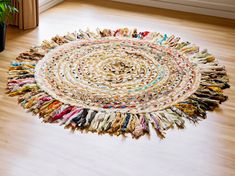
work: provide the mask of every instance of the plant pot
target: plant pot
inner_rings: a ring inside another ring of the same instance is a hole
[[[1,52],[5,49],[5,45],[6,31],[6,24],[4,23],[0,23],[0,52]]]

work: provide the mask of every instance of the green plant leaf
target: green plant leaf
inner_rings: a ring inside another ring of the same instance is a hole
[[[18,12],[17,8],[16,8],[12,5],[12,1],[10,0],[0,0],[0,21],[1,25],[3,23],[8,23],[6,22],[13,16],[11,15]]]

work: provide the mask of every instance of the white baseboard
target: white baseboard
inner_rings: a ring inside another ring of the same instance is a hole
[[[180,11],[189,12],[206,15],[221,17],[226,18],[235,19],[235,5],[233,4],[214,3],[207,1],[206,3],[202,1],[197,0],[197,1],[187,0],[188,4],[186,3],[182,4],[183,1],[162,0],[161,0],[112,0],[115,1],[128,3],[142,5],[146,6],[162,8],[175,10]],[[221,4],[221,6],[218,5]],[[230,10],[233,9],[234,9],[234,10]]]
[[[39,12],[41,13],[54,6],[64,1],[62,0],[45,0],[41,3],[39,3]]]

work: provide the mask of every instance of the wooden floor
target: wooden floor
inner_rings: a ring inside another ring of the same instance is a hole
[[[235,21],[186,13],[116,3],[112,2],[84,0],[85,1],[67,1],[45,12],[40,15],[40,26],[33,30],[21,31],[15,28],[8,28],[6,50],[0,54],[0,176],[76,176],[80,175],[91,176],[101,175],[106,176],[125,176],[130,175],[141,176],[145,175],[152,176],[235,176],[235,57]],[[68,31],[72,32],[77,29],[89,27],[93,29],[97,26],[101,28],[136,27],[142,30],[158,31],[181,36],[183,40],[188,40],[204,48],[208,48],[226,67],[230,78],[231,88],[225,92],[229,97],[228,101],[221,105],[217,112],[209,113],[208,118],[198,125],[188,124],[186,130],[169,130],[166,139],[160,140],[154,133],[150,138],[144,137],[138,140],[128,138],[104,136],[99,136],[95,134],[82,134],[78,132],[73,134],[59,126],[48,124],[42,124],[39,119],[24,111],[17,103],[16,98],[11,98],[4,94],[7,77],[7,68],[11,60],[15,58],[19,52],[23,51],[32,45],[36,45],[41,41],[57,34],[64,34]]]

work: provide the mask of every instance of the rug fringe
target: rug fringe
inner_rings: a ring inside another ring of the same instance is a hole
[[[11,96],[19,96],[18,101],[21,106],[34,114],[38,114],[41,119],[42,117],[43,122],[58,123],[72,130],[76,130],[96,132],[100,134],[108,133],[112,135],[120,135],[131,134],[134,138],[138,138],[143,135],[150,133],[149,127],[150,123],[160,137],[164,139],[167,130],[174,127],[185,128],[185,118],[194,123],[197,123],[201,120],[206,118],[206,111],[212,111],[221,103],[227,100],[227,96],[223,94],[223,89],[230,88],[228,77],[224,66],[221,66],[213,55],[206,50],[200,51],[198,46],[194,45],[187,41],[182,43],[179,37],[163,35],[157,32],[151,32],[147,31],[139,32],[135,29],[131,30],[127,28],[121,28],[116,30],[106,29],[101,30],[97,28],[96,34],[88,29],[84,31],[80,30],[77,32],[69,33],[64,36],[56,36],[49,40],[44,40],[40,46],[31,47],[29,51],[21,53],[11,64],[9,68],[9,74],[7,86],[7,93]],[[71,106],[63,103],[53,98],[49,95],[41,90],[37,85],[34,76],[35,65],[51,50],[61,45],[77,40],[84,39],[97,39],[103,37],[120,37],[137,38],[141,40],[147,40],[150,42],[174,49],[190,58],[191,62],[200,68],[201,78],[200,86],[195,93],[194,93],[185,100],[165,109],[156,112],[135,114],[129,113],[97,111],[80,107]]]

